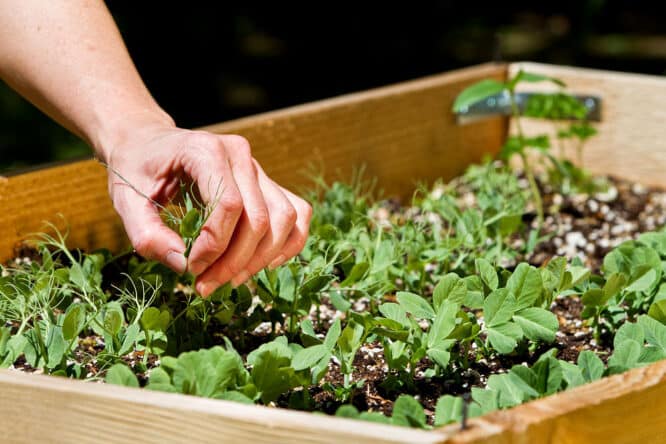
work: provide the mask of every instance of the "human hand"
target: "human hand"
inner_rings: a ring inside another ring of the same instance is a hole
[[[301,251],[307,238],[312,209],[307,202],[273,182],[251,155],[249,143],[243,137],[232,135],[215,135],[207,132],[185,130],[166,125],[146,126],[136,133],[125,137],[121,144],[108,150],[107,161],[109,167],[109,192],[115,208],[122,220],[130,240],[137,252],[146,258],[158,260],[179,273],[189,270],[197,276],[195,287],[199,294],[206,297],[219,286],[229,281],[236,287],[265,267],[277,267]],[[167,227],[161,219],[157,208],[147,197],[163,205],[176,195],[184,176],[195,182],[205,203],[213,203],[212,212],[192,246],[188,259],[184,257],[185,245],[179,235]],[[215,194],[221,182],[220,193]]]

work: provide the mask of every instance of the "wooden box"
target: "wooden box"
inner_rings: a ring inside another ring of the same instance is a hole
[[[666,78],[525,63],[515,64],[488,64],[228,122],[204,128],[215,133],[239,133],[250,140],[254,155],[277,182],[298,191],[309,183],[302,173],[312,163],[330,178],[349,177],[354,168],[365,164],[368,177],[376,177],[386,194],[409,196],[417,182],[451,177],[462,172],[467,164],[499,149],[509,125],[506,119],[496,118],[462,126],[456,124],[450,109],[455,96],[466,86],[483,78],[505,79],[521,66],[531,71],[556,76],[567,83],[571,92],[602,96],[603,117],[599,135],[585,147],[585,165],[594,172],[616,175],[649,184],[666,186]],[[0,440],[4,442],[312,442],[499,443],[666,442],[666,360],[537,401],[469,421],[469,429],[460,432],[457,424],[427,431],[375,424],[313,414],[42,376],[0,370]],[[128,243],[107,194],[105,169],[94,160],[86,160],[0,178],[0,261],[10,260],[19,241],[42,227],[44,221],[68,221],[70,247],[120,249]],[[526,122],[526,131],[538,131],[539,122]]]

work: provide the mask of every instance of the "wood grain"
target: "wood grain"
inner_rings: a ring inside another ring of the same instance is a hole
[[[522,405],[509,410],[495,412],[478,419],[470,420],[470,430],[453,435],[446,440],[446,444],[545,443],[572,444],[599,443],[629,443],[641,444],[666,442],[666,360],[646,367],[632,370],[623,374],[613,376],[558,394]],[[459,428],[450,426],[440,430],[452,433]]]
[[[355,167],[366,166],[365,177],[378,179],[379,186],[389,195],[411,196],[416,182],[430,182],[437,178],[451,178],[461,173],[469,163],[480,160],[484,154],[497,152],[506,135],[506,120],[493,119],[464,126],[457,125],[450,109],[455,98],[465,86],[484,78],[505,79],[506,65],[488,64],[429,77],[396,85],[344,96],[204,128],[215,133],[238,133],[250,141],[255,156],[274,180],[288,187],[301,189],[312,183],[305,174],[308,163],[321,170],[329,179],[340,177],[349,180]]]
[[[53,377],[0,370],[0,440],[4,442],[21,443],[45,442],[56,443],[93,443],[102,442],[125,443],[182,443],[186,442],[209,443],[329,443],[336,442],[361,443],[436,443],[446,438],[445,434],[377,424],[274,408],[246,405],[225,401],[100,384],[82,382]]]
[[[69,231],[68,244],[69,248],[82,248],[88,250],[104,247],[116,251],[129,245],[120,221],[111,204],[108,194],[105,168],[95,160],[84,160],[7,177],[0,177],[0,262],[4,262],[12,258],[15,250],[22,240],[31,238],[33,234],[44,231],[46,222],[56,225],[61,232]]]
[[[600,131],[598,135],[590,139],[585,146],[583,159],[584,167],[597,174],[611,174],[648,185],[666,186],[666,82],[666,78],[662,77],[529,63],[513,63],[509,69],[512,74],[522,67],[524,70],[552,76],[563,80],[567,85],[567,91],[577,94],[599,95],[602,99],[602,122],[593,125]],[[553,133],[553,125],[548,122],[526,119],[522,126],[526,134]],[[520,85],[519,91],[552,91],[554,86],[544,83]],[[574,161],[573,153],[569,153]]]
[[[439,177],[449,178],[460,173],[468,164],[499,148],[506,132],[506,121],[497,119],[463,127],[457,126],[450,110],[454,97],[467,85],[487,76],[503,80],[506,74],[506,65],[489,64],[455,71],[422,79],[330,99],[211,126],[204,129],[216,132],[241,134],[250,140],[254,155],[273,179],[284,186],[296,190],[302,190],[313,182],[304,174],[311,165],[322,167],[328,178],[340,177],[350,181],[354,169],[366,165],[366,178],[378,178],[378,186],[390,195],[410,196],[417,182],[430,181]],[[89,160],[0,179],[0,263],[13,257],[15,246],[31,233],[41,231],[45,221],[70,226],[69,247],[89,249],[104,247],[116,251],[129,245],[122,226],[107,195],[106,172],[96,161]]]

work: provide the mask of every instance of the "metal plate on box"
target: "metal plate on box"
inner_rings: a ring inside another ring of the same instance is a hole
[[[493,117],[500,116],[510,116],[512,113],[510,95],[507,91],[491,96],[470,106],[456,114],[458,124],[466,124]],[[596,96],[584,95],[572,95],[578,100],[587,108],[588,112],[586,118],[589,121],[601,121],[601,98]],[[538,93],[521,92],[515,94],[516,105],[521,113],[525,108],[529,98]],[[579,120],[571,116],[566,120]]]

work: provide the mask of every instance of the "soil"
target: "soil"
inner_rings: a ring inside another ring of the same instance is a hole
[[[578,257],[594,272],[599,272],[605,254],[619,244],[643,232],[657,229],[666,223],[666,191],[644,187],[627,181],[610,178],[608,191],[591,196],[581,195],[566,196],[542,187],[544,204],[546,211],[544,231],[551,237],[538,246],[530,256],[519,258],[539,267],[553,256]],[[514,365],[527,364],[551,347],[557,348],[557,358],[574,363],[582,350],[593,350],[605,362],[611,350],[606,342],[595,340],[588,325],[581,317],[582,304],[578,296],[558,296],[550,307],[557,316],[560,326],[555,342],[535,351],[526,362],[510,356],[503,356],[478,359],[474,344],[468,352],[471,365],[467,370],[453,369],[449,378],[426,378],[423,371],[427,366],[426,360],[414,371],[412,385],[397,387],[398,381],[388,370],[380,344],[370,344],[361,348],[355,358],[355,370],[352,376],[352,381],[363,381],[361,387],[353,393],[352,402],[360,410],[377,411],[390,415],[394,401],[400,393],[411,393],[424,405],[431,424],[437,399],[444,394],[457,395],[468,392],[473,387],[484,387],[490,374],[506,372]],[[92,336],[81,339],[76,353],[89,375],[103,377],[103,372],[97,365],[96,356],[104,348],[101,338]],[[309,390],[310,407],[332,414],[341,405],[330,392],[319,386]],[[324,295],[319,315],[320,327],[319,333],[323,335],[327,326],[337,317],[344,317],[343,313],[336,311]],[[343,379],[338,363],[332,360],[322,384],[342,385]],[[261,325],[246,338],[246,343],[255,346],[268,340],[268,332],[265,325]],[[404,210],[394,201],[386,201],[382,207],[385,211],[381,218]],[[144,372],[138,374],[142,385],[146,380],[147,372],[158,363],[154,356],[150,356]],[[30,250],[17,251],[17,261],[39,260]],[[126,362],[132,366],[142,361],[142,353],[134,352],[126,357]],[[19,360],[12,368],[28,372],[39,371],[29,367],[23,360]],[[361,311],[367,307],[369,300],[361,299],[354,302],[354,310]],[[283,407],[294,407],[286,394],[275,405]],[[525,219],[528,224],[535,224],[534,216],[528,213]],[[524,241],[517,235],[513,241],[517,247]],[[222,336],[219,330],[215,336]]]

